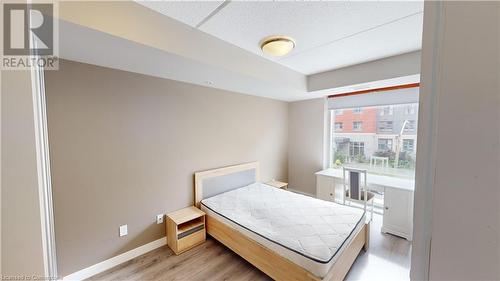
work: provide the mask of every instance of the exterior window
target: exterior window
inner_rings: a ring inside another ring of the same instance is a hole
[[[413,179],[415,174],[416,155],[418,120],[418,103],[409,104],[388,104],[377,106],[370,106],[360,107],[355,104],[344,108],[341,115],[337,115],[342,109],[332,109],[330,113],[331,119],[329,136],[330,144],[330,167],[336,169],[347,167],[366,169],[368,173],[408,179]]]
[[[364,156],[364,142],[350,142],[349,145],[349,153],[351,157],[355,157]]]
[[[414,140],[412,139],[403,139],[403,145],[402,149],[404,152],[408,152],[413,153],[414,151]]]
[[[410,104],[405,106],[405,114],[407,115],[411,115],[415,114],[416,110],[416,104]]]
[[[382,132],[392,132],[393,130],[393,121],[379,121],[379,130]]]
[[[353,111],[354,114],[361,114],[362,112],[362,108],[360,107],[356,107],[358,108],[354,108]]]
[[[389,106],[383,106],[380,111],[380,115],[383,116],[388,115],[392,115],[393,113],[393,106],[391,105]]]
[[[360,121],[354,121],[353,124],[353,130],[356,131],[361,131],[362,129],[362,122]]]
[[[406,122],[406,125],[404,129],[405,132],[411,132],[415,131],[416,127],[416,121],[414,120],[408,120],[410,121]]]
[[[398,182],[398,179],[414,180],[415,172],[417,143],[418,119],[418,103],[393,104],[389,103],[362,107],[353,99],[345,108],[331,109],[329,113],[329,142],[329,167],[341,176],[343,168],[353,168],[366,170],[368,183],[378,177],[383,178],[388,181]],[[384,212],[384,192],[376,192],[373,203],[377,211]],[[383,191],[375,187],[373,188],[378,191]]]
[[[336,122],[335,121],[334,126],[335,131],[342,131],[343,127],[343,123],[341,122]]]
[[[392,143],[393,145],[392,139],[384,139],[380,138],[382,139],[378,139],[378,150],[384,151],[388,151],[392,150]]]

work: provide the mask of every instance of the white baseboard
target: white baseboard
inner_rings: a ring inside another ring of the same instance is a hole
[[[62,280],[67,280],[78,281],[83,280],[98,274],[116,266],[127,261],[153,250],[166,245],[166,236],[126,252],[114,257],[78,271],[64,277]]]
[[[410,233],[410,234],[395,230],[389,229],[385,228],[387,227],[382,226],[381,228],[381,232],[383,233],[387,233],[395,235],[400,237],[406,239],[406,240],[411,242],[412,240],[412,233]]]

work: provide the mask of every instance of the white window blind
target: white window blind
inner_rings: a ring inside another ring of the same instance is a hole
[[[335,109],[355,108],[359,107],[374,106],[386,105],[391,104],[399,104],[418,103],[419,97],[419,87],[414,87],[412,88],[398,89],[394,90],[373,92],[354,95],[350,95],[337,97],[333,96],[328,98],[328,106],[330,110]]]

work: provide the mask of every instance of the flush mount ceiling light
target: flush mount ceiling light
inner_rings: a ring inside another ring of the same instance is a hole
[[[271,36],[263,39],[260,44],[262,51],[266,54],[274,56],[282,56],[288,54],[295,46],[295,42],[292,38],[285,36]]]

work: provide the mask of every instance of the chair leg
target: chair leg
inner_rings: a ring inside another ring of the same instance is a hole
[[[372,204],[371,209],[371,220],[370,221],[374,220],[373,219],[374,211],[374,199],[372,199],[372,203],[371,206]]]

